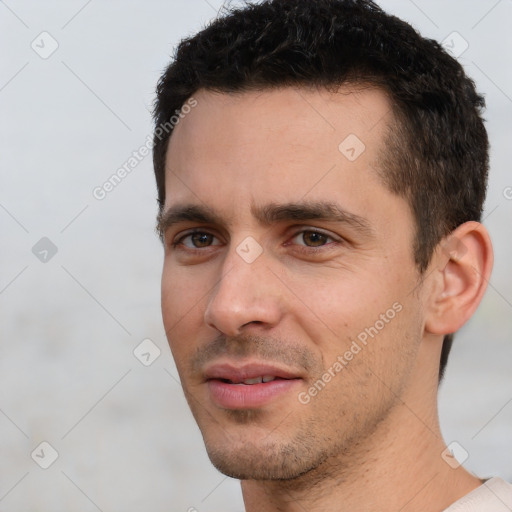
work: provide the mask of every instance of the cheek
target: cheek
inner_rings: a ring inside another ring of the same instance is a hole
[[[191,346],[186,337],[195,337],[197,329],[193,326],[201,326],[203,322],[203,317],[201,310],[203,303],[202,299],[206,293],[204,289],[195,285],[194,281],[189,278],[186,273],[166,265],[164,265],[161,287],[161,303],[163,322],[167,337],[173,354],[183,351],[187,346]]]
[[[294,301],[295,318],[321,355],[325,368],[331,366],[339,356],[351,349],[354,354],[348,354],[346,359],[355,360],[376,359],[381,365],[396,357],[398,352],[409,346],[412,337],[418,338],[420,331],[418,312],[418,305],[407,292],[407,287],[398,276],[392,277],[388,268],[388,275],[330,269],[322,275],[303,275],[299,280],[297,276],[289,276],[289,284],[295,296],[302,299]],[[360,348],[352,345],[355,340]],[[350,362],[353,367],[358,365]]]
[[[287,283],[293,292],[297,320],[310,328],[317,326],[334,336],[345,339],[356,334],[368,324],[371,320],[375,321],[383,308],[382,304],[386,304],[383,311],[393,303],[387,304],[387,300],[378,286],[374,284],[375,279],[364,280],[355,273],[343,269],[323,269],[322,271],[300,276],[290,275]]]

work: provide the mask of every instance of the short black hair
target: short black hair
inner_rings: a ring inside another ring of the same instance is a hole
[[[393,121],[388,129],[385,154],[381,157],[379,173],[385,185],[393,192],[407,199],[414,217],[417,230],[413,247],[415,260],[420,272],[425,272],[435,249],[444,237],[465,221],[480,221],[486,192],[489,161],[487,135],[481,113],[486,104],[459,62],[447,53],[438,42],[422,37],[410,24],[386,13],[371,0],[265,0],[228,9],[197,34],[181,41],[170,64],[158,82],[154,113],[155,129],[153,156],[160,211],[165,201],[165,158],[174,123],[170,123],[186,102],[200,89],[227,93],[295,86],[322,87],[335,92],[342,85],[354,83],[378,87],[387,93],[393,109]],[[453,339],[453,333],[444,337],[439,373],[442,379]]]

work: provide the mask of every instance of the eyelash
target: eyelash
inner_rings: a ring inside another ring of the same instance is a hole
[[[213,234],[206,231],[196,230],[189,232],[181,236],[176,240],[171,243],[171,244],[173,248],[177,248],[178,246],[183,245],[183,241],[187,238],[193,236],[193,235],[202,234],[210,235],[216,238]],[[186,251],[187,250],[193,251],[194,250],[201,250],[201,248],[194,248],[194,249],[184,246]],[[211,247],[210,245],[206,248]]]
[[[295,239],[299,235],[307,233],[318,234],[326,237],[328,241],[323,245],[317,247],[297,244],[296,245],[299,251],[311,253],[328,250],[332,248],[330,245],[334,242],[338,244],[342,244],[342,241],[337,239],[321,230],[312,228],[308,229],[304,229],[293,234],[290,239],[291,240]],[[208,231],[194,230],[183,235],[171,243],[171,246],[176,249],[180,246],[186,251],[198,251],[210,248],[211,247],[216,247],[211,245],[204,248],[190,248],[183,245],[183,241],[187,238],[199,234],[204,234],[213,236],[214,238],[218,238]],[[288,241],[285,245],[291,245]]]
[[[342,243],[329,234],[321,230],[317,229],[304,229],[297,232],[292,236],[290,240],[294,239],[301,235],[304,236],[305,233],[323,235],[326,239],[326,244],[319,246],[310,246],[298,244],[294,244],[299,251],[310,254],[320,252],[327,251],[333,248],[332,245],[334,243],[338,244]],[[288,241],[286,244],[287,245],[291,244]]]

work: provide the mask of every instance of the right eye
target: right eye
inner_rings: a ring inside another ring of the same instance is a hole
[[[175,249],[179,246],[183,246],[187,249],[192,250],[210,247],[210,246],[221,245],[220,241],[213,235],[211,233],[199,231],[195,231],[181,236],[171,244]]]

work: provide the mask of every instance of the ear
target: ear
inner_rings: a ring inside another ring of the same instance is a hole
[[[485,227],[480,223],[472,221],[462,224],[440,242],[433,259],[434,269],[432,273],[433,284],[427,306],[425,328],[428,333],[442,335],[456,332],[473,315],[479,304],[487,287],[493,264],[493,250],[489,235]]]

